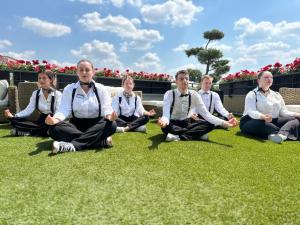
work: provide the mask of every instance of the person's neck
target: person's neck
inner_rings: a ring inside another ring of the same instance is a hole
[[[200,89],[204,92],[206,92],[210,91],[210,89],[206,89],[202,88]]]
[[[178,88],[179,92],[183,94],[187,94],[189,90],[188,89],[184,89]]]
[[[133,92],[133,90],[124,90],[125,93],[132,94]]]

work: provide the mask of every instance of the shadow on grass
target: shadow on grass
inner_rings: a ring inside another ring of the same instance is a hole
[[[240,131],[238,131],[237,133],[236,131],[236,136],[241,137],[242,137],[254,140],[255,141],[262,143],[265,143],[266,141],[266,140],[259,138],[249,135],[244,134]]]
[[[155,135],[148,138],[150,141],[151,139],[152,144],[151,142],[151,146],[148,146],[149,151],[150,150],[153,150],[158,149],[159,143],[160,145],[163,141],[164,143],[165,137],[165,135],[161,133],[156,135]]]
[[[47,152],[51,150],[52,146],[52,144],[53,140],[49,140],[45,141],[37,143],[36,147],[38,147],[35,150],[27,154],[30,156],[33,156],[39,154],[44,151],[48,151]],[[51,156],[51,153],[49,153],[48,156]]]

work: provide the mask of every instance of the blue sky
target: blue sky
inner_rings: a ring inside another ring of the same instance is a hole
[[[152,0],[34,0],[21,1],[12,0],[1,2],[0,27],[0,54],[7,55],[20,59],[44,59],[62,65],[74,65],[80,58],[90,58],[96,66],[101,68],[105,67],[124,70],[128,68],[135,71],[159,72],[168,73],[172,75],[179,69],[188,68],[198,68],[204,72],[204,67],[194,58],[187,58],[183,50],[186,48],[203,46],[206,42],[202,37],[202,32],[213,29],[219,29],[225,33],[224,39],[213,43],[214,47],[219,48],[223,51],[225,58],[230,60],[231,72],[235,72],[244,69],[257,70],[263,66],[278,61],[285,64],[300,56],[300,0],[281,1],[277,0],[252,1],[224,0],[195,0],[191,1],[181,0],[170,0],[166,1]]]

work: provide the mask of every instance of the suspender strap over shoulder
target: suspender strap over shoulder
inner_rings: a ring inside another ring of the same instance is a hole
[[[99,108],[99,119],[101,116],[101,104],[99,96],[98,91],[96,87],[96,85],[94,85],[94,91],[98,102]]]
[[[121,105],[122,99],[121,95],[119,98],[119,107],[120,115],[122,115]],[[137,107],[137,94],[135,97],[135,107],[133,112],[133,116],[135,112]]]
[[[38,89],[40,90],[37,90],[36,94],[35,109],[41,113],[38,107],[39,103],[40,91],[42,90]],[[54,113],[54,107],[55,101],[55,97],[54,94],[51,98],[51,103],[50,110],[53,115]]]
[[[187,114],[189,113],[191,104],[191,93],[189,91],[188,95],[189,93],[189,104]]]
[[[98,91],[95,85],[93,89],[93,90],[95,93],[99,107],[99,117],[101,117],[101,104],[100,99],[98,93]],[[71,109],[72,117],[75,118],[75,116],[73,108],[73,104],[76,90],[78,89],[76,88],[74,88],[72,92],[71,107]]]
[[[210,100],[209,111],[211,114],[212,101],[213,97],[212,99],[213,95],[211,91],[210,96]],[[212,113],[213,113],[213,112],[212,111]]]
[[[175,102],[175,90],[172,91],[173,97],[173,98],[170,110],[170,118],[171,118]],[[189,113],[191,105],[191,94],[189,91],[188,96],[189,100],[188,98],[189,105],[188,106],[187,115]]]
[[[39,111],[38,105],[39,103],[39,99],[40,89],[38,89],[36,93],[36,97],[35,101],[36,99],[35,104],[35,109]]]
[[[170,112],[170,119],[173,111],[175,100],[175,90],[172,91],[173,96],[172,105],[171,103]]]

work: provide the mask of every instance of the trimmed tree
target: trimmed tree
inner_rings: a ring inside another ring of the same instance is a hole
[[[214,48],[208,48],[209,43],[215,40],[220,40],[224,37],[224,33],[216,29],[212,29],[214,30],[204,32],[203,35],[203,39],[204,37],[207,41],[205,47],[198,47],[185,50],[185,52],[188,57],[193,56],[197,57],[198,61],[202,64],[206,65],[206,67],[205,74],[209,74],[214,77],[215,81],[219,80],[220,76],[230,70],[230,66],[228,65],[229,61],[230,60],[222,59],[223,55],[222,51],[218,49]]]

